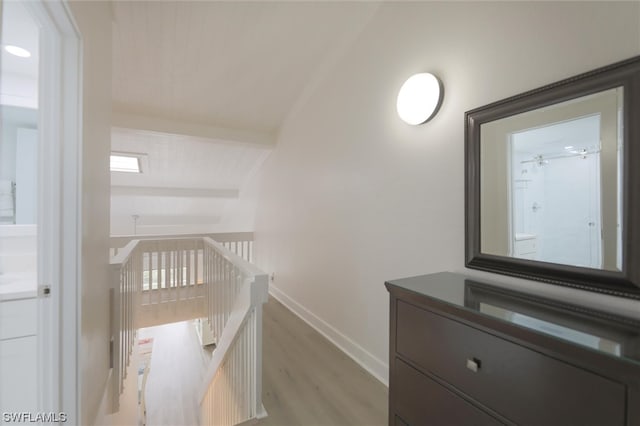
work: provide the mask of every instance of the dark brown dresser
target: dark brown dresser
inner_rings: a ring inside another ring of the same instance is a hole
[[[490,425],[509,424],[547,426],[555,425],[640,426],[640,321],[634,320],[509,290],[452,273],[440,273],[388,281],[386,286],[390,294],[389,425]]]

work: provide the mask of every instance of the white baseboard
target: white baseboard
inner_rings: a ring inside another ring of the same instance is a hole
[[[270,284],[269,287],[269,293],[276,299],[331,342],[386,386],[388,386],[388,364],[386,364],[363,348],[351,339],[340,332],[293,299],[277,288]]]

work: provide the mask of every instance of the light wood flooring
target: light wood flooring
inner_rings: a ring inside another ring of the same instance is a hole
[[[211,353],[200,346],[193,321],[188,321],[139,329],[139,339],[150,337],[154,338],[149,372],[146,386],[147,426],[176,426],[199,425],[199,407],[198,394],[206,368],[211,357]]]
[[[370,426],[387,424],[387,388],[312,328],[276,300],[272,298],[264,305],[263,326],[263,402],[269,416],[255,423],[261,426]],[[194,327],[191,321],[149,328],[141,330],[141,337],[154,337],[154,345],[147,387],[148,426],[162,425],[197,425],[199,420],[197,394],[210,354],[199,346]]]
[[[388,389],[340,350],[275,299],[271,298],[264,306],[263,324],[263,402],[269,416],[257,423],[263,426],[325,426],[341,426],[345,425],[362,426],[387,425],[388,401]]]

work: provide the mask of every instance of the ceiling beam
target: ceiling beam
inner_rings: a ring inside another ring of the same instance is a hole
[[[208,225],[219,224],[221,220],[221,216],[209,215],[211,216],[183,215],[148,215],[140,214],[137,219],[137,227],[154,226],[173,226],[196,225]]]
[[[232,142],[262,146],[272,148],[276,143],[276,135],[266,132],[218,127],[205,124],[194,123],[151,116],[136,114],[122,113],[117,111],[113,111],[112,116],[112,127],[147,132],[177,135],[199,138],[212,139],[221,142]]]
[[[218,198],[231,199],[235,199],[239,198],[239,189],[212,189],[190,188],[158,187],[134,186],[113,185],[111,188],[111,195],[124,196],[160,197]]]

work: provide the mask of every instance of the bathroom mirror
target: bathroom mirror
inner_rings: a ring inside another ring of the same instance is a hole
[[[0,110],[1,135],[0,140],[0,225],[35,225],[37,221],[38,145],[38,110],[33,108],[2,104]]]
[[[640,137],[640,56],[555,83],[467,112],[465,140],[466,159],[466,267],[640,299]]]

